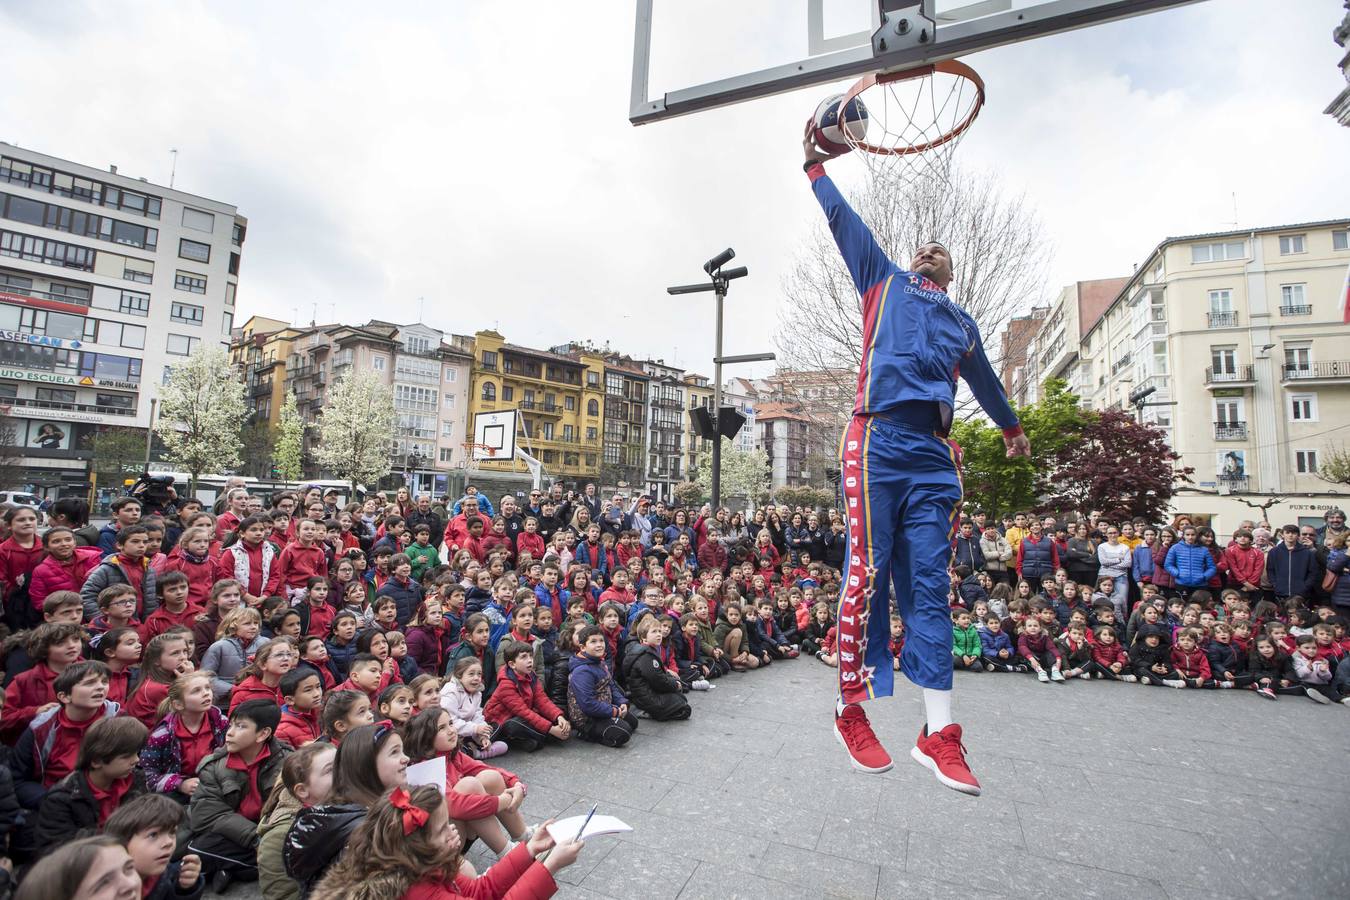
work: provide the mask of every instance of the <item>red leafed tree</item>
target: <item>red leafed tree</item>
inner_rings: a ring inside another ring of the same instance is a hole
[[[1138,424],[1128,413],[1112,410],[1096,414],[1086,423],[1079,439],[1064,447],[1050,458],[1047,471],[1038,478],[1037,491],[1043,500],[1039,507],[1042,512],[1099,511],[1108,518],[1141,517],[1150,522],[1158,522],[1164,518],[1177,481],[1189,482],[1193,468],[1176,466],[1179,457],[1166,442],[1163,430],[1152,425]]]

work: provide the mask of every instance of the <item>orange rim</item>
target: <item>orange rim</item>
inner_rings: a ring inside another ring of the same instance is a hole
[[[976,100],[966,117],[950,130],[934,140],[902,147],[890,148],[861,142],[853,143],[854,147],[874,154],[903,156],[922,153],[950,142],[961,136],[970,126],[978,115],[985,101],[985,86],[981,77],[967,64],[953,59],[895,72],[875,72],[865,75],[852,85],[840,105],[841,110],[865,91],[877,85],[884,85],[930,76],[937,71],[964,78],[976,87]]]

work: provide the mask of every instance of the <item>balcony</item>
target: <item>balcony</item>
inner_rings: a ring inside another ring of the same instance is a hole
[[[654,395],[652,401],[652,405],[656,407],[682,410],[682,403],[680,399],[676,397],[669,397],[658,395]]]
[[[1205,368],[1205,384],[1209,387],[1253,386],[1255,383],[1254,366],[1249,364],[1230,367],[1222,367],[1216,370],[1213,366]]]
[[[0,292],[63,303],[88,309],[92,306],[89,298],[38,290],[30,288],[21,288],[10,285],[0,284]]]
[[[539,414],[558,416],[562,416],[564,412],[564,407],[555,403],[549,403],[537,400],[521,400],[518,405],[521,410]]]
[[[135,409],[89,404],[74,403],[26,398],[17,398],[10,401],[13,407],[25,408],[33,408],[85,413],[93,413],[106,415],[131,417],[136,415]]]
[[[1280,310],[1280,316],[1309,316],[1313,313],[1311,304],[1301,304],[1299,305],[1281,305]]]
[[[1350,360],[1312,362],[1304,365],[1287,365],[1282,368],[1282,381],[1287,385],[1326,384],[1350,382]]]
[[[1207,314],[1207,319],[1208,327],[1212,329],[1238,327],[1238,313],[1230,311],[1228,312],[1211,312]]]
[[[1215,422],[1214,427],[1215,441],[1244,441],[1247,437],[1247,422]]]
[[[1221,494],[1228,493],[1246,493],[1250,491],[1250,479],[1246,476],[1227,475],[1220,473],[1217,478],[1218,487]]]

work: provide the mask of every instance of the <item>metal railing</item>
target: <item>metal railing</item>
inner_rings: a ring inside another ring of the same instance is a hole
[[[1208,328],[1219,328],[1236,327],[1238,324],[1238,312],[1228,311],[1230,312],[1211,312],[1207,314]]]
[[[1295,305],[1282,305],[1279,313],[1283,316],[1303,316],[1312,314],[1312,308],[1311,304],[1299,304]]]
[[[1305,379],[1331,379],[1350,378],[1350,360],[1315,361],[1305,365],[1285,365],[1282,370],[1283,381],[1295,381]]]
[[[88,413],[95,413],[120,416],[135,416],[135,409],[88,404],[74,403],[36,399],[22,398],[11,400],[13,406],[58,410]]]
[[[1207,367],[1205,371],[1205,384],[1218,384],[1234,382],[1254,382],[1254,366],[1249,364],[1235,366],[1233,370],[1220,369],[1216,371],[1214,367]]]
[[[1247,422],[1214,422],[1214,429],[1215,439],[1219,441],[1244,440],[1247,438]]]

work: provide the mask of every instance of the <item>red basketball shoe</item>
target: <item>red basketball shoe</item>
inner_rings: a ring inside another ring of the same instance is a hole
[[[836,710],[834,730],[837,738],[847,751],[855,768],[866,773],[882,773],[892,768],[893,760],[874,734],[867,716],[859,704],[850,704],[843,707],[842,711]]]
[[[912,758],[932,771],[940,783],[955,790],[977,796],[981,793],[981,786],[971,771],[965,759],[965,749],[962,743],[962,728],[952,723],[935,734],[929,735],[926,724],[911,752]]]

